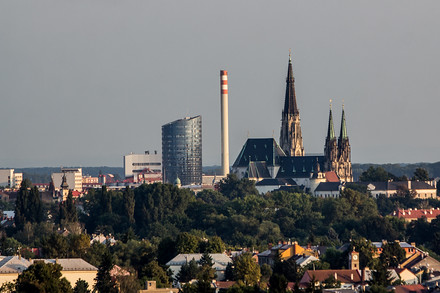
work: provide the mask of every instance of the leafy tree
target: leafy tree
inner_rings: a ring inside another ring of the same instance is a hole
[[[78,221],[78,216],[76,207],[73,198],[72,192],[70,190],[67,197],[67,198],[65,202],[60,203],[59,212],[59,222],[61,223],[65,222],[69,223]]]
[[[55,232],[53,232],[48,236],[43,238],[41,247],[43,251],[43,253],[46,258],[64,258],[68,256],[69,245],[67,239],[63,236]]]
[[[70,234],[68,238],[69,246],[69,254],[68,252],[69,257],[82,258],[83,258],[87,251],[90,247],[90,239],[88,235],[84,234]]]
[[[208,253],[204,253],[201,258],[199,262],[200,266],[199,271],[197,275],[197,291],[201,293],[213,293],[214,291],[212,287],[211,289],[211,284],[212,280],[216,278],[216,272],[214,268],[212,267],[214,263],[213,262],[212,258]]]
[[[395,177],[394,175],[388,172],[383,168],[379,166],[377,167],[370,166],[367,170],[362,173],[359,178],[359,181],[364,182],[384,182],[389,180]]]
[[[380,256],[380,260],[382,264],[386,267],[398,267],[400,264],[405,258],[406,254],[404,249],[402,248],[398,242],[388,242],[382,246],[382,252]]]
[[[141,288],[141,286],[138,280],[135,275],[129,275],[125,276],[118,276],[116,277],[119,287],[121,293],[138,293]]]
[[[231,173],[227,175],[227,177],[222,179],[219,184],[219,190],[222,194],[230,199],[239,198],[243,198],[247,195],[251,195],[252,194],[256,195],[259,193],[255,187],[255,182],[250,180],[246,178],[239,179],[236,175]]]
[[[61,278],[62,274],[61,273],[62,267],[58,264],[46,264],[43,262],[37,262],[29,267],[18,276],[16,283],[16,293],[25,292],[51,292],[58,293],[73,292],[72,288],[70,284],[66,278]]]
[[[269,293],[286,293],[287,291],[287,286],[288,282],[285,276],[284,275],[274,274],[273,274],[270,279],[269,282]]]
[[[224,243],[221,238],[217,236],[212,236],[208,241],[206,249],[206,252],[213,253],[222,253],[224,252],[226,247]]]
[[[330,275],[327,279],[324,280],[323,285],[324,288],[340,288],[341,284],[342,283],[338,280],[334,278],[336,277],[334,275]]]
[[[183,265],[182,265],[180,270],[176,276],[176,279],[180,282],[185,283],[197,278],[197,276],[199,272],[199,267],[197,263],[194,259],[193,259],[188,262],[187,262]]]
[[[251,286],[256,285],[259,281],[261,276],[260,267],[252,257],[252,253],[243,253],[234,260],[234,275],[236,280],[243,282],[247,286]]]
[[[416,168],[415,172],[414,173],[413,180],[424,181],[428,181],[429,179],[429,174],[427,170],[423,168]]]
[[[97,277],[95,279],[96,281],[95,288],[98,292],[103,293],[116,293],[119,291],[118,290],[115,283],[112,279],[110,275],[110,271],[111,271],[114,265],[112,257],[108,249],[104,252],[100,265],[98,267]]]
[[[176,252],[180,254],[185,253],[194,253],[198,252],[199,244],[200,240],[198,237],[191,234],[187,232],[184,232],[178,235],[176,246]]]
[[[170,279],[165,270],[159,265],[157,261],[154,260],[149,263],[143,268],[142,267],[142,272],[141,276],[144,279],[157,281],[156,282],[158,288],[163,288],[170,287]]]
[[[23,229],[25,222],[40,223],[43,219],[43,206],[41,202],[40,195],[37,187],[32,187],[32,183],[28,179],[24,179],[22,183],[17,195],[16,203],[15,208],[15,215],[14,219],[17,229],[19,230]]]
[[[355,251],[359,252],[359,264],[360,268],[370,267],[374,267],[376,263],[374,258],[373,257],[376,253],[376,246],[372,244],[372,242],[371,241],[364,238],[360,238],[358,239],[353,239],[351,243],[349,251]],[[343,258],[347,259],[348,255],[347,255]]]
[[[73,293],[89,293],[92,292],[88,289],[89,285],[85,280],[79,279],[78,279],[75,284],[75,286],[73,290]]]
[[[261,274],[261,282],[268,283],[273,273],[271,266],[267,264],[263,264],[260,268]]]
[[[132,226],[134,225],[135,221],[134,217],[135,201],[135,197],[134,192],[131,188],[127,187],[124,192],[123,199],[124,197],[124,207],[125,215],[128,220],[128,223]]]

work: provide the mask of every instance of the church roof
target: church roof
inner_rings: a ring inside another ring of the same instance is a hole
[[[315,192],[318,191],[339,191],[340,182],[321,182],[317,187],[315,190]]]
[[[267,168],[267,163],[264,161],[254,161],[249,163],[248,172],[248,178],[271,178],[271,176],[269,171]]]
[[[245,167],[249,166],[249,162],[256,161],[265,161],[267,166],[273,166],[278,164],[279,157],[286,156],[282,150],[277,143],[274,138],[248,138],[235,162],[234,161],[233,167]]]
[[[256,183],[256,186],[296,186],[297,184],[293,179],[289,178],[277,178],[271,179],[273,178],[267,178],[269,179],[264,179]]]
[[[310,174],[314,172],[317,161],[320,165],[321,171],[324,167],[325,157],[321,155],[319,156],[308,156],[286,157],[280,157],[280,167],[278,172],[276,178],[303,178],[310,177]]]

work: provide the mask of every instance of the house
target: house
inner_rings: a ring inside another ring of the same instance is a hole
[[[418,278],[414,273],[409,270],[405,268],[394,268],[388,270],[391,272],[391,276],[393,281],[398,281],[399,279],[406,284],[418,284]]]
[[[432,220],[437,218],[440,214],[440,208],[422,209],[416,209],[418,208],[412,209],[411,208],[406,210],[404,209],[397,209],[399,210],[392,212],[392,216],[405,220],[407,222],[415,221],[422,218],[426,218],[427,222],[431,222]]]
[[[284,242],[269,248],[269,249],[258,254],[258,262],[260,266],[264,264],[268,264],[273,267],[276,257],[279,256],[281,261],[285,261],[295,256],[301,256],[305,257],[308,256],[312,256],[317,257],[319,253],[314,249],[310,246],[311,247],[304,247],[300,246],[297,242]],[[309,262],[314,260],[309,259]]]
[[[194,259],[197,262],[199,262],[203,254],[198,253],[196,254],[180,254],[175,257],[165,264],[171,269],[172,273],[172,277],[175,278],[184,264],[189,262]],[[225,276],[226,266],[227,268],[228,263],[232,263],[232,259],[225,254],[210,254],[213,262],[213,268],[215,268],[217,276],[216,280],[221,281],[219,280],[224,280]]]
[[[425,286],[418,284],[413,284],[411,285],[403,285],[395,286],[394,288],[394,292],[397,293],[427,293],[429,292],[427,288]]]
[[[344,185],[340,182],[339,181],[335,182],[321,182],[314,191],[314,195],[315,197],[328,198],[339,198],[340,196],[340,192],[344,189]]]
[[[34,263],[40,261],[44,261],[45,263],[60,264],[62,268],[61,273],[71,284],[72,286],[80,279],[87,281],[90,286],[93,286],[98,269],[80,258],[60,259],[43,259],[27,260],[19,256],[8,256],[6,257],[2,256],[0,262],[0,286],[7,282],[11,282],[18,278],[21,273]]]
[[[302,289],[307,288],[312,280],[315,280],[315,286],[320,286],[327,280],[332,278],[336,281],[341,282],[341,288],[356,287],[362,284],[362,278],[359,270],[347,270],[341,269],[343,270],[307,270],[300,281],[299,288]]]
[[[415,243],[408,244],[407,242],[401,242],[397,240],[395,241],[398,242],[401,248],[405,250],[406,255],[406,259],[407,258],[419,252],[419,250],[415,247]],[[382,252],[383,250],[382,246],[387,243],[387,241],[384,241],[380,242],[372,242],[372,243],[376,248],[376,253],[378,257]]]
[[[380,195],[385,195],[386,197],[390,197],[409,192],[416,198],[426,199],[427,198],[437,198],[437,192],[436,185],[435,181],[429,181],[425,182],[421,181],[413,181],[410,180],[406,181],[398,181],[376,182],[359,182],[359,184],[367,186],[367,190],[371,193],[372,196],[376,198]]]

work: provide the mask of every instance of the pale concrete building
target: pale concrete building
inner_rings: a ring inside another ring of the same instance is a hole
[[[133,177],[133,182],[138,182],[140,176],[138,175],[143,175],[149,173],[158,175],[162,173],[162,155],[156,151],[149,153],[151,152],[146,150],[144,154],[135,154],[131,153],[124,156],[123,160],[124,168],[124,174],[125,178]]]
[[[21,185],[23,178],[23,173],[15,173],[15,169],[0,169],[0,186],[2,186],[8,188],[19,188]]]
[[[64,174],[66,177],[66,181],[68,185],[70,190],[75,190],[81,192],[82,192],[82,180],[83,182],[82,173],[82,168],[61,168],[61,172],[57,173],[52,173],[51,177],[54,184],[55,190],[60,190]]]

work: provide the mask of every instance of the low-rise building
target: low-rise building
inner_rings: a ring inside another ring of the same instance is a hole
[[[426,218],[427,222],[431,222],[432,220],[437,218],[437,216],[440,216],[440,208],[420,209],[416,209],[418,208],[410,209],[412,208],[408,209],[397,209],[399,210],[393,212],[392,215],[393,216],[398,218],[403,219],[407,222],[415,221],[422,218]]]
[[[201,258],[203,254],[199,253],[195,254],[180,254],[175,257],[165,264],[172,270],[172,276],[174,279],[184,264],[189,262],[193,259],[198,262]],[[216,280],[221,281],[219,280],[224,280],[225,276],[226,266],[227,268],[228,263],[232,263],[232,259],[225,254],[210,254],[213,262],[213,267],[216,271],[217,276]]]

